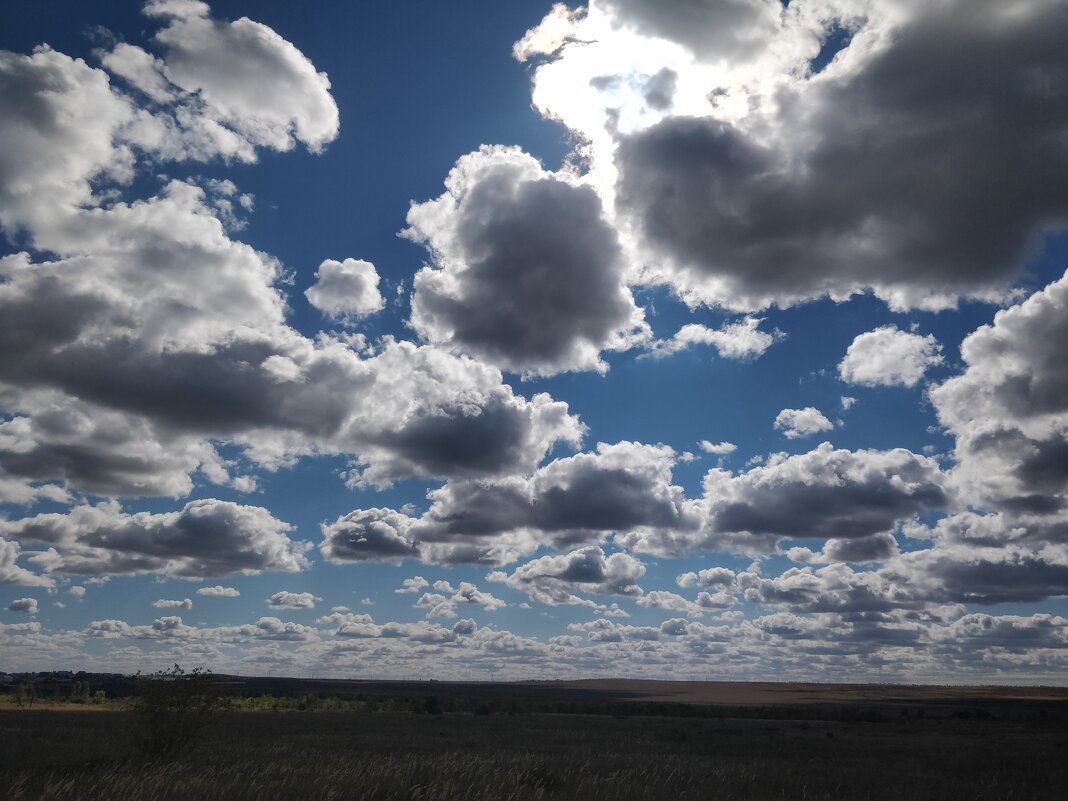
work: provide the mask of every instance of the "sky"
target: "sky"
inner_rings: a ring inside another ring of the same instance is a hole
[[[587,8],[537,1],[319,4],[156,1],[8,4],[0,34],[0,670],[154,670],[172,663],[251,675],[489,680],[610,676],[692,679],[1064,684],[1068,675],[1068,59],[1068,4],[1060,0],[594,0]]]

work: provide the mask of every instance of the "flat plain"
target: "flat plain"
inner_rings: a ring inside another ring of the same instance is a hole
[[[259,705],[229,714],[208,729],[188,749],[163,759],[141,754],[134,717],[117,706],[93,715],[52,704],[46,709],[16,709],[6,704],[0,712],[0,798],[38,801],[234,799],[238,801],[355,799],[448,801],[662,799],[910,799],[1063,799],[1068,796],[1068,692],[1043,688],[920,688],[844,685],[763,685],[621,681],[457,684],[406,682],[326,682],[271,680],[272,695],[265,695],[258,679],[227,681]],[[347,698],[343,711],[330,711],[329,698]]]

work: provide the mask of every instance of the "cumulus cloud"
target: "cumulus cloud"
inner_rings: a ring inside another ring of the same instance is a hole
[[[779,541],[810,538],[855,540],[892,531],[898,523],[927,512],[941,510],[951,503],[947,480],[937,461],[903,449],[848,451],[824,443],[811,451],[798,455],[774,454],[765,463],[738,474],[717,467],[706,474],[699,508],[702,522],[698,530],[649,529],[617,535],[616,540],[632,549],[666,556],[712,550],[758,554],[775,552]]]
[[[44,544],[50,547],[31,556],[29,560],[50,572],[84,575],[103,575],[153,572],[186,577],[214,576],[235,573],[255,574],[264,571],[295,572],[307,567],[307,543],[292,541],[287,535],[293,527],[274,517],[266,509],[211,499],[188,502],[181,511],[158,514],[146,513],[124,513],[117,502],[78,506],[67,513],[47,513],[12,521],[0,521],[0,534],[19,541]]]
[[[495,611],[506,606],[506,602],[481,589],[469,582],[461,582],[459,587],[455,588],[445,580],[434,583],[435,593],[423,593],[415,604],[415,607],[428,609],[427,618],[437,617],[452,618],[458,616],[457,607],[461,605],[470,604],[480,605],[485,611]]]
[[[203,587],[196,589],[196,594],[211,597],[236,597],[240,596],[240,592],[235,588],[218,585]]]
[[[152,606],[159,609],[174,609],[191,610],[193,606],[192,600],[188,598],[180,600],[172,599],[160,599],[153,602]]]
[[[928,368],[942,363],[941,346],[933,335],[924,336],[903,331],[892,325],[887,325],[857,336],[847,349],[847,353],[838,366],[839,374],[843,381],[866,386],[899,386],[913,387],[922,379]]]
[[[587,599],[576,596],[576,592],[609,595],[640,596],[643,592],[636,582],[645,574],[646,568],[637,558],[622,552],[606,555],[601,547],[589,546],[564,554],[544,556],[518,566],[511,574],[500,572],[491,573],[489,578],[525,593],[536,602],[552,605],[562,604],[595,605]]]
[[[698,444],[702,451],[709,454],[724,456],[732,453],[737,450],[737,446],[733,443],[726,441],[715,443],[708,440],[701,440]]]
[[[374,561],[398,563],[407,558],[419,558],[419,545],[410,536],[409,531],[414,521],[405,514],[384,508],[372,508],[364,510],[356,510],[340,517],[333,524],[322,524],[323,542],[319,546],[327,560],[338,563],[365,561]]]
[[[650,354],[656,357],[670,355],[687,349],[697,344],[714,346],[721,358],[736,359],[752,359],[760,356],[773,344],[785,337],[780,331],[769,333],[759,330],[759,325],[763,318],[747,317],[740,322],[726,324],[718,329],[712,329],[700,324],[686,324],[669,340],[659,340],[649,343]]]
[[[708,592],[700,594],[707,597],[706,606],[686,599],[676,593],[664,590],[654,590],[637,599],[636,603],[640,606],[651,609],[665,610],[684,613],[690,616],[700,616],[706,614],[709,608],[715,608],[715,602]],[[723,606],[729,606],[733,601],[725,596]]]
[[[34,615],[38,613],[39,609],[37,600],[33,598],[19,598],[12,601],[7,608],[7,611],[23,613]]]
[[[990,505],[1007,512],[1057,515],[1068,506],[1068,358],[1062,343],[1068,335],[1068,274],[1018,304],[997,314],[992,325],[983,326],[964,339],[960,352],[966,366],[963,373],[930,390],[930,397],[940,421],[955,438],[953,475],[972,505]]]
[[[176,642],[185,641],[207,643],[235,643],[265,641],[297,643],[312,641],[318,637],[318,632],[312,627],[292,622],[285,622],[276,617],[260,617],[256,623],[231,626],[199,627],[186,624],[180,616],[165,616],[148,625],[132,625],[122,620],[110,619],[91,621],[85,630],[85,635],[92,638],[158,640]]]
[[[419,592],[430,585],[428,581],[421,576],[415,576],[403,580],[402,587],[395,590],[396,593],[414,593]]]
[[[524,58],[541,42],[549,59],[534,74],[534,102],[545,116],[564,121],[586,144],[592,177],[649,268],[644,280],[669,283],[692,303],[709,303],[747,311],[871,289],[896,308],[952,306],[958,297],[1002,297],[1046,231],[1065,230],[1068,160],[1057,144],[1064,134],[1065,53],[1059,45],[1068,27],[1057,0],[1013,6],[1011,25],[1004,4],[994,0],[929,3],[778,2],[658,3],[639,0],[592,2],[588,15],[547,19],[554,35],[527,34]],[[649,104],[642,80],[664,69],[677,75],[670,104]],[[836,30],[848,33],[841,51],[814,65]],[[994,52],[1002,67],[991,73],[982,66]]]
[[[323,600],[308,592],[304,592],[296,593],[288,591],[279,591],[271,596],[267,601],[269,605],[276,608],[289,609],[310,609],[315,607],[316,602]]]
[[[19,566],[17,562],[21,552],[21,547],[18,542],[10,541],[0,537],[0,584],[10,584],[51,588],[55,583],[51,578],[37,574],[30,570]]]
[[[681,587],[721,588],[733,586],[735,579],[735,573],[728,568],[720,567],[701,569],[699,572],[689,572],[681,574],[676,578],[676,583]]]
[[[534,158],[515,148],[487,147],[461,158],[446,179],[446,191],[440,198],[411,206],[405,236],[426,245],[434,261],[415,275],[411,323],[423,338],[467,352],[507,370],[528,374],[548,374],[576,370],[607,370],[599,354],[604,350],[625,350],[646,337],[649,330],[624,281],[625,265],[615,231],[605,221],[599,197],[592,189],[576,184],[568,175],[546,172]]]
[[[800,547],[790,548],[785,555],[793,561],[803,563],[828,563],[841,562],[862,563],[883,562],[898,554],[899,550],[896,538],[889,531],[864,537],[849,539],[835,538],[827,539],[821,552],[813,552],[810,548]]]
[[[237,133],[254,145],[290,150],[298,139],[316,153],[337,136],[339,125],[338,109],[329,91],[331,82],[294,46],[268,27],[244,17],[232,22],[212,18],[205,4],[193,11],[165,1],[146,3],[144,14],[165,21],[166,26],[153,37],[165,52],[161,61],[152,64],[179,90],[196,96],[203,104],[200,110],[208,119]],[[143,75],[149,68],[146,63],[138,72]]]
[[[784,409],[779,412],[773,423],[774,429],[780,431],[789,439],[796,439],[805,437],[821,432],[833,430],[834,424],[829,420],[817,409],[813,407],[806,407],[801,409]]]
[[[682,527],[693,525],[682,490],[670,482],[675,453],[669,447],[623,442],[611,445],[599,443],[596,452],[555,459],[529,476],[479,482],[450,482],[428,494],[432,505],[409,531],[421,543],[423,558],[434,561],[508,563],[546,543],[557,548],[598,542],[614,531]]]
[[[341,322],[353,322],[364,316],[380,311],[385,305],[385,301],[379,291],[379,275],[371,262],[349,258],[341,262],[327,259],[321,263],[315,275],[315,283],[304,293],[311,305],[330,317]]]

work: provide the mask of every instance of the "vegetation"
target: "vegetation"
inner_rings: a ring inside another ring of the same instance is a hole
[[[8,709],[0,714],[0,798],[22,801],[232,799],[236,801],[327,801],[416,801],[554,801],[770,799],[967,799],[1034,801],[1063,798],[1068,779],[1068,732],[1060,721],[885,715],[880,720],[775,720],[769,707],[760,719],[735,718],[537,714],[429,713],[424,695],[420,712],[288,711],[282,714],[237,711],[200,730],[185,750],[147,758],[126,733],[137,718],[130,712],[96,713]]]
[[[173,668],[149,674],[137,674],[137,696],[130,706],[139,722],[142,735],[141,744],[143,749],[153,755],[166,754],[186,746],[208,726],[217,720],[230,706],[230,700],[219,693],[217,685],[207,670],[198,667],[187,673],[176,663]]]

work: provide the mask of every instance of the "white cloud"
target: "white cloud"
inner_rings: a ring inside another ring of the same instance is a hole
[[[203,101],[201,112],[213,122],[236,132],[254,145],[289,151],[298,139],[315,153],[338,136],[338,109],[329,91],[331,82],[299,50],[268,27],[244,17],[231,23],[209,17],[207,5],[192,12],[166,2],[146,4],[145,14],[165,20],[166,26],[153,37],[165,52],[159,69],[171,84]]]
[[[796,439],[806,437],[821,432],[833,430],[835,425],[829,420],[817,409],[813,407],[805,407],[801,409],[784,409],[779,412],[774,421],[774,429],[780,431],[789,439]]]
[[[738,447],[733,443],[726,441],[715,443],[708,440],[701,440],[698,444],[702,451],[709,454],[716,455],[727,455],[736,451]]]
[[[468,582],[461,582],[458,588],[454,588],[447,582],[435,582],[434,586],[439,592],[422,594],[415,604],[415,607],[428,609],[427,618],[438,617],[453,618],[458,616],[457,607],[461,605],[470,604],[480,605],[484,611],[495,611],[508,605],[504,601]]]
[[[419,592],[429,586],[429,582],[421,576],[415,576],[403,580],[402,587],[395,590],[396,593],[414,593]]]
[[[899,386],[913,387],[922,379],[928,368],[942,363],[941,346],[933,335],[924,336],[903,331],[892,325],[887,325],[857,336],[847,349],[847,353],[837,367],[843,381],[866,386]]]
[[[202,587],[196,590],[196,594],[211,597],[236,597],[240,596],[240,592],[235,588],[218,585]]]
[[[761,331],[758,327],[763,318],[747,317],[740,322],[726,324],[718,329],[712,329],[700,324],[686,324],[669,340],[657,340],[649,344],[650,353],[655,357],[670,355],[687,349],[697,344],[714,346],[721,358],[745,360],[759,357],[774,343],[783,339],[785,335],[777,330],[772,333]]]
[[[386,302],[379,291],[379,275],[371,262],[349,258],[341,262],[327,259],[321,263],[315,275],[317,281],[304,293],[311,305],[330,317],[342,322],[353,322],[364,316],[377,312],[384,308]]]
[[[1063,343],[1068,337],[1068,274],[1017,305],[997,313],[992,325],[982,326],[966,338],[960,349],[966,367],[963,373],[930,390],[930,398],[942,423],[956,439],[954,477],[969,503],[978,506],[993,505],[1005,511],[1060,515],[1068,502],[1068,363]]]
[[[0,537],[0,584],[12,584],[24,586],[51,588],[56,584],[50,577],[39,575],[28,569],[18,566],[17,561],[21,552],[21,544]]]
[[[193,606],[192,600],[188,598],[180,600],[172,599],[160,599],[153,602],[152,606],[159,609],[174,609],[191,610]]]
[[[310,609],[315,607],[316,602],[323,600],[308,592],[301,592],[297,593],[288,591],[280,591],[270,596],[267,602],[270,606],[283,609]]]

